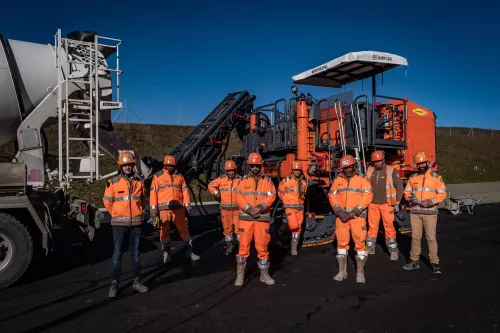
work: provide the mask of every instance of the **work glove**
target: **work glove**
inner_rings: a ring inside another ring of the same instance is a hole
[[[215,195],[215,199],[219,202],[221,201],[221,196],[220,192]]]
[[[417,198],[411,197],[410,200],[411,203],[415,205],[418,205],[419,202]]]
[[[393,210],[394,214],[398,213],[400,211],[399,204],[397,204],[395,205]]]
[[[351,211],[347,213],[349,220],[352,219],[356,218],[357,214],[356,216],[356,212],[352,211]]]
[[[190,216],[192,211],[192,207],[191,206],[187,206],[185,207],[186,215],[189,216]]]
[[[158,217],[155,218],[151,220],[153,220],[152,223],[153,227],[158,228],[160,223],[160,218]]]
[[[154,219],[158,216],[158,210],[156,209],[151,209],[150,212],[150,216],[153,220]]]
[[[434,205],[432,201],[429,199],[422,201],[420,205],[425,208],[426,208],[430,207]]]
[[[257,207],[252,207],[249,212],[249,216],[250,215],[253,217],[258,217],[256,216],[260,215],[260,209]]]
[[[345,223],[349,221],[349,217],[347,212],[343,210],[341,210],[336,213],[336,214],[341,220],[341,221]]]

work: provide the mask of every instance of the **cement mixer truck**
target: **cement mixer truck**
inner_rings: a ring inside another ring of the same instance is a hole
[[[54,37],[54,45],[8,39],[0,34],[0,147],[12,145],[13,156],[2,156],[0,163],[0,273],[0,289],[12,284],[26,272],[35,251],[42,250],[48,254],[52,249],[53,230],[65,223],[74,223],[91,241],[104,215],[87,201],[77,199],[70,200],[71,183],[75,181],[95,182],[111,177],[117,173],[100,175],[99,158],[106,153],[116,158],[121,151],[131,151],[130,146],[114,134],[110,116],[112,110],[121,109],[119,82],[122,71],[119,66],[119,46],[123,43],[119,39],[103,37],[89,31],[74,31],[63,37],[59,29]],[[51,126],[57,128],[57,154],[50,154],[45,129]],[[147,177],[152,171],[142,162],[137,165],[137,173]],[[74,149],[75,145],[84,146],[85,153]]]

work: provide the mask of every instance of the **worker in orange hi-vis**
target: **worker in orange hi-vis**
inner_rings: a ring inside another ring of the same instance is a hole
[[[249,174],[243,177],[238,186],[237,191],[237,200],[240,211],[239,216],[240,248],[236,257],[237,265],[237,277],[235,283],[236,287],[243,285],[244,279],[244,275],[247,259],[250,254],[250,245],[254,239],[258,260],[258,266],[261,272],[260,281],[272,286],[275,282],[268,273],[269,267],[269,256],[268,245],[271,239],[270,232],[270,223],[271,219],[270,212],[272,206],[276,198],[276,189],[272,181],[268,177],[264,176],[261,169],[263,163],[261,155],[257,153],[251,153],[247,160],[250,170]]]
[[[133,289],[142,293],[150,290],[140,282],[140,257],[139,246],[142,226],[144,223],[143,211],[145,207],[146,195],[143,180],[134,172],[134,168],[136,160],[134,155],[130,152],[122,152],[119,156],[117,162],[120,167],[119,174],[108,181],[106,187],[103,198],[104,205],[111,217],[111,221],[114,244],[114,250],[112,256],[112,260],[111,285],[108,296],[112,298],[117,297],[119,279],[121,272],[121,257],[123,253],[123,244],[128,233],[134,277]]]
[[[282,179],[278,187],[278,195],[284,206],[287,219],[288,226],[292,234],[291,249],[291,255],[297,255],[298,253],[297,248],[304,218],[304,202],[307,190],[307,184],[303,176],[303,167],[301,161],[294,161],[292,164],[292,176]]]
[[[227,248],[225,254],[228,255],[233,252],[233,232],[237,235],[237,239],[239,242],[239,209],[236,196],[236,190],[242,178],[236,174],[236,165],[234,161],[229,160],[225,162],[224,168],[227,173],[211,181],[208,185],[208,189],[220,203],[221,218],[224,231],[223,232]]]
[[[436,236],[436,232],[438,212],[438,204],[446,199],[446,186],[441,176],[431,170],[429,166],[429,160],[425,152],[419,152],[414,155],[414,162],[419,171],[409,178],[404,193],[405,197],[410,203],[410,220],[412,231],[412,241],[410,257],[410,261],[403,268],[407,270],[412,270],[420,268],[419,259],[421,252],[421,242],[423,230],[425,231],[433,273],[440,274],[441,270],[439,266],[438,247]]]
[[[186,253],[186,257],[192,260],[198,260],[201,258],[192,252],[192,240],[188,228],[188,217],[191,213],[191,204],[187,185],[183,176],[175,170],[176,162],[175,157],[169,155],[164,158],[164,169],[155,174],[152,180],[150,192],[150,214],[151,218],[156,219],[159,212],[160,224],[160,237],[163,253],[163,260],[165,264],[171,261],[170,250],[171,245],[170,230],[170,223],[173,222],[176,226],[188,249]]]
[[[371,162],[374,164],[367,169],[366,178],[371,185],[373,193],[373,198],[368,209],[368,221],[369,227],[367,237],[367,245],[369,254],[375,254],[378,231],[381,217],[383,222],[385,234],[385,241],[390,254],[390,260],[398,260],[398,247],[396,237],[396,231],[394,225],[394,214],[399,211],[399,206],[403,193],[403,183],[398,171],[385,163],[385,152],[380,151],[374,151],[371,155]]]
[[[367,234],[366,218],[367,212],[367,208],[371,201],[373,196],[370,183],[364,178],[355,173],[355,158],[350,155],[346,155],[341,158],[340,163],[341,172],[335,179],[331,187],[328,195],[330,203],[337,217],[336,221],[337,257],[339,265],[339,272],[334,278],[335,281],[341,281],[347,278],[347,257],[351,233],[354,240],[356,253],[357,273],[356,282],[365,284],[364,267],[368,258],[367,248],[365,243]]]

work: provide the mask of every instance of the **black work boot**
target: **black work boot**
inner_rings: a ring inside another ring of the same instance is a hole
[[[441,274],[442,272],[438,264],[431,264],[433,271],[434,274]]]
[[[118,280],[112,280],[110,289],[109,290],[108,297],[111,298],[115,298],[117,296],[118,288]]]
[[[144,293],[149,291],[148,287],[141,283],[139,278],[135,278],[132,288],[137,291],[141,293]]]
[[[410,260],[407,264],[402,267],[406,270],[413,270],[418,269],[420,268],[419,261],[416,261]]]

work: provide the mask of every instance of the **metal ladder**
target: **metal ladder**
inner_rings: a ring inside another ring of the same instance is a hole
[[[123,42],[118,39],[103,37],[96,34],[93,42],[75,40],[61,37],[61,30],[59,29],[56,35],[56,64],[58,71],[58,134],[59,182],[62,187],[69,187],[71,181],[81,179],[92,182],[105,178],[99,174],[99,158],[101,154],[99,150],[99,126],[101,109],[121,109],[119,76],[123,73],[119,68],[119,45]],[[109,73],[111,78],[116,74],[116,91],[117,101],[99,101],[99,76]],[[116,68],[107,67],[104,57],[99,51],[99,46],[111,47],[116,49]],[[79,141],[84,143],[88,150],[86,156],[75,156],[70,148],[70,142]],[[89,135],[72,136],[71,129],[81,126],[88,130]],[[89,99],[82,99],[68,98],[71,90],[80,91],[82,95]],[[76,170],[79,175],[74,175],[71,166],[71,161],[79,161],[80,169]],[[116,45],[103,44],[102,40],[117,42]],[[61,58],[64,53],[67,58]],[[63,119],[65,123],[63,132]]]

